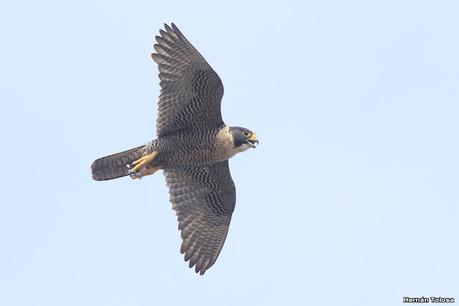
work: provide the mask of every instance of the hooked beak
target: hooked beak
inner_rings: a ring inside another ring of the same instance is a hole
[[[254,132],[247,140],[247,142],[252,148],[256,148],[256,147],[259,143],[259,139],[258,141],[257,136]]]

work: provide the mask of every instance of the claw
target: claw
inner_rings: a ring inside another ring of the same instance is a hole
[[[129,176],[133,179],[140,179],[144,176],[138,171],[134,171],[131,169],[129,169],[127,173],[128,173]],[[127,165],[128,167],[129,168],[129,165]]]
[[[134,161],[130,164],[126,164],[127,170],[128,168],[127,174],[129,174],[132,179],[139,179],[143,177],[143,176],[150,175],[157,171],[160,167],[148,167],[148,164],[154,160],[154,159],[158,154],[159,153],[155,151],[142,157]]]

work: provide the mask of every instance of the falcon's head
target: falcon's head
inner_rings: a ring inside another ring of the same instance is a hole
[[[245,128],[239,127],[230,127],[226,126],[221,129],[218,133],[216,139],[216,145],[218,153],[219,159],[224,160],[230,158],[239,153],[247,150],[250,148],[255,148],[259,142],[256,134],[249,130]]]
[[[234,147],[238,149],[241,152],[246,150],[250,148],[255,148],[258,144],[259,142],[256,134],[248,129],[240,127],[229,127],[230,131],[233,137],[233,141]]]

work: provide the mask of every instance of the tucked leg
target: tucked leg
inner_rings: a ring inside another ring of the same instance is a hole
[[[140,178],[144,176],[150,175],[157,171],[160,167],[149,167],[148,164],[152,162],[158,154],[158,153],[159,152],[155,151],[142,157],[127,165],[128,170],[128,174],[130,175],[132,179],[136,179]]]

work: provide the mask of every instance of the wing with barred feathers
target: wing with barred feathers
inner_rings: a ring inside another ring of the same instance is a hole
[[[160,36],[156,36],[157,44],[153,45],[157,53],[152,53],[152,58],[158,65],[161,90],[158,105],[157,132],[158,136],[163,136],[182,129],[200,129],[207,130],[213,127],[224,125],[220,109],[222,96],[224,91],[222,82],[217,74],[206,61],[202,55],[193,47],[176,26],[172,22],[171,27],[165,24],[165,30],[160,30]]]
[[[185,260],[189,262],[190,268],[194,266],[196,273],[204,274],[215,262],[221,250],[227,235],[232,213],[235,207],[236,198],[235,187],[229,169],[228,160],[204,166],[192,166],[176,169],[164,169],[167,184],[169,188],[170,198],[177,215],[182,238],[181,253],[185,255]]]

